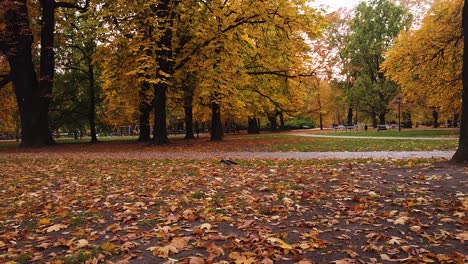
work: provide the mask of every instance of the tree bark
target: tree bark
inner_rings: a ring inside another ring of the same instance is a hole
[[[385,117],[386,113],[379,113],[379,124],[381,125],[385,125],[386,123],[386,119]]]
[[[186,132],[185,139],[195,139],[194,133],[193,118],[193,89],[187,85],[186,84],[183,88],[184,92],[184,106],[185,122]]]
[[[435,109],[434,108],[432,113],[433,117],[433,128],[438,128],[438,121],[439,115],[437,110]]]
[[[259,134],[260,132],[259,126],[257,120],[257,118],[253,117],[248,119],[248,134]]]
[[[279,114],[280,124],[280,128],[281,130],[285,130],[286,129],[285,125],[284,116],[283,112],[280,112]]]
[[[40,68],[39,81],[41,104],[41,115],[43,115],[43,121],[40,125],[45,129],[49,130],[48,112],[52,96],[53,82],[55,70],[54,34],[55,24],[55,13],[56,5],[55,0],[40,0],[41,8],[41,38],[40,61]],[[53,140],[51,134],[49,140]]]
[[[353,109],[354,108],[350,107],[348,109],[347,121],[347,125],[349,126],[353,125],[353,120],[352,122],[353,116]]]
[[[220,104],[214,101],[212,101],[211,106],[212,111],[211,130],[211,141],[221,141],[223,138],[223,134],[221,118],[221,108]]]
[[[276,113],[272,115],[269,115],[267,116],[268,120],[270,123],[270,130],[272,131],[276,131],[278,126],[277,123],[277,115]]]
[[[158,84],[154,85],[154,92],[155,96],[154,101],[154,128],[153,143],[157,145],[168,144],[166,117],[166,100],[167,94],[166,94],[174,72],[174,67],[172,46],[173,26],[173,20],[170,8],[170,0],[161,0],[156,7],[156,15],[160,20],[158,26],[159,31],[162,32],[160,38],[157,42],[158,51],[156,55],[156,61],[159,67],[159,69],[156,77],[160,80]]]
[[[153,139],[153,143],[157,145],[163,145],[168,143],[167,129],[166,120],[166,107],[167,87],[164,85],[156,85],[155,91],[154,106],[154,120]]]
[[[148,93],[150,88],[150,84],[148,82],[144,82],[140,87],[139,96],[139,108],[140,112],[139,121],[139,135],[138,142],[146,142],[151,141],[150,115],[153,107],[148,97]]]
[[[462,99],[461,121],[460,128],[459,145],[456,152],[452,158],[453,161],[468,161],[468,41],[465,40],[464,46],[462,77],[463,86]],[[463,35],[468,37],[468,7],[466,1],[464,1],[463,14],[463,20],[462,24],[463,28]]]
[[[6,26],[6,28],[0,32],[0,51],[7,57],[10,67],[10,76],[15,91],[21,122],[21,147],[37,147],[54,144],[47,125],[47,113],[44,114],[41,102],[41,94],[32,57],[32,46],[33,38],[29,23],[28,12],[26,0],[21,1],[4,1],[0,4],[0,8],[3,12]]]
[[[95,85],[94,72],[94,68],[90,60],[88,63],[89,85],[89,110],[88,115],[90,127],[91,138],[91,142],[93,143],[97,143],[98,141],[96,134],[95,115],[95,107],[96,103],[95,98]]]
[[[377,115],[373,110],[370,115],[371,115],[372,123],[373,128],[377,128],[378,123],[377,119]]]

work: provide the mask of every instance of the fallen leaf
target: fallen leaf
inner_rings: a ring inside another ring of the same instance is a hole
[[[293,248],[292,246],[286,243],[282,240],[278,238],[270,237],[266,240],[270,243],[283,249],[292,250]]]
[[[89,244],[88,240],[84,239],[81,239],[77,241],[76,246],[75,244],[76,249],[81,249],[88,246]]]
[[[54,225],[53,225],[45,229],[46,232],[48,233],[57,231],[68,228],[68,225],[60,224],[56,224]]]
[[[459,240],[464,243],[464,241],[468,241],[468,231],[463,231],[465,232],[457,233],[459,234],[455,235],[455,238]]]

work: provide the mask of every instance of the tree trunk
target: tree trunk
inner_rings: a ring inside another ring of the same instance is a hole
[[[347,125],[350,126],[354,125],[353,124],[352,120],[353,118],[353,109],[354,108],[350,107],[348,109],[347,121]]]
[[[53,144],[54,142],[50,134],[48,127],[47,113],[44,113],[41,103],[40,90],[32,57],[32,45],[33,39],[31,30],[29,26],[28,10],[26,0],[20,1],[1,1],[0,8],[3,12],[6,28],[0,32],[0,50],[7,58],[9,62],[11,80],[15,91],[21,122],[21,147],[38,147]]]
[[[372,123],[373,128],[377,128],[378,123],[377,119],[377,115],[376,113],[372,111],[370,115],[371,115]]]
[[[221,117],[221,109],[220,104],[214,101],[211,104],[212,113],[211,128],[211,141],[220,141],[223,139],[223,135]]]
[[[151,141],[150,117],[152,105],[148,97],[148,93],[150,88],[150,84],[148,82],[144,82],[140,87],[139,96],[139,108],[140,112],[139,121],[139,135],[138,142],[146,142]]]
[[[248,121],[248,134],[259,134],[260,132],[259,126],[257,120],[257,118],[253,117],[255,118],[249,118]]]
[[[434,108],[432,113],[433,117],[433,128],[438,128],[438,122],[439,114],[437,110],[435,109]]]
[[[156,56],[156,61],[159,67],[156,77],[161,81],[154,86],[155,93],[154,104],[154,131],[153,140],[154,144],[159,145],[167,144],[169,142],[167,136],[166,113],[166,94],[174,72],[173,53],[172,49],[173,21],[170,8],[170,0],[162,0],[157,4],[156,11],[156,15],[159,19],[158,28],[161,33],[160,38],[157,43],[158,49]]]
[[[95,85],[94,76],[94,68],[90,61],[89,63],[88,61],[89,82],[89,112],[88,114],[91,133],[91,142],[94,143],[98,142],[97,136],[96,136],[95,115],[95,88],[94,83]]]
[[[379,113],[379,122],[380,120],[379,124],[381,125],[385,125],[386,123],[386,117],[385,119],[386,113]]]
[[[40,0],[41,8],[41,38],[40,61],[40,68],[39,81],[41,104],[40,114],[43,115],[41,125],[43,130],[49,130],[48,114],[50,103],[52,96],[53,82],[55,70],[54,34],[55,24],[55,11],[56,5],[55,0]],[[54,140],[52,138],[49,131],[50,140]]]
[[[285,125],[284,116],[283,112],[281,112],[279,113],[280,123],[280,128],[281,130],[285,130],[286,129]]]
[[[320,127],[320,130],[323,130],[323,116],[321,110],[319,113],[319,121],[320,125],[319,123]]]
[[[452,158],[453,161],[468,161],[468,41],[464,41],[464,46],[463,63],[462,76],[463,85],[462,102],[461,119],[460,130],[459,145],[456,152]],[[463,15],[463,35],[468,37],[468,6],[464,0]]]
[[[277,123],[277,115],[275,114],[271,115],[267,115],[269,116],[267,117],[270,123],[270,130],[272,131],[276,131],[278,126]]]
[[[153,139],[153,143],[157,145],[163,145],[168,143],[167,131],[166,118],[166,91],[167,93],[166,85],[155,85],[155,89],[154,108],[154,120]]]
[[[184,108],[185,120],[186,132],[185,139],[195,139],[194,133],[193,120],[193,89],[189,89],[191,88],[188,86],[186,86],[182,89],[184,89]]]

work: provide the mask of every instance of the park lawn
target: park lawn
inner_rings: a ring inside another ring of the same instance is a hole
[[[416,130],[418,129],[412,130],[404,129],[400,131],[393,129],[394,130],[375,131],[375,129],[371,129],[367,132],[363,131],[339,131],[331,130],[324,132],[320,132],[319,134],[334,136],[358,136],[381,137],[420,137],[433,138],[442,137],[459,138],[459,129],[447,129],[439,130],[435,129],[425,130]]]
[[[383,262],[428,263],[466,263],[468,252],[465,243],[468,238],[466,216],[468,205],[466,171],[464,165],[432,160],[380,161],[364,160],[299,161],[275,160],[242,160],[238,166],[227,166],[216,160],[193,161],[171,160],[128,160],[54,159],[30,159],[0,160],[0,262],[5,263],[82,263],[86,261],[116,263],[222,263],[358,263]]]
[[[339,152],[346,151],[350,152],[367,151],[416,151],[451,150],[455,151],[458,145],[458,141],[456,140],[451,141],[443,140],[400,140],[378,139],[350,139],[328,138],[306,138],[294,142],[288,143],[288,142],[276,144],[268,147],[270,151],[287,151],[310,152],[323,152],[332,151]]]
[[[195,140],[186,140],[180,137],[171,137],[169,146],[154,146],[144,143],[137,142],[135,137],[113,137],[103,138],[99,144],[92,144],[86,143],[89,139],[83,139],[75,141],[71,139],[58,140],[58,145],[41,149],[25,150],[18,149],[18,144],[15,142],[4,142],[0,143],[0,152],[16,152],[33,151],[37,152],[46,151],[80,151],[99,152],[110,151],[115,152],[138,151],[145,151],[182,152],[186,151],[193,152],[211,152],[234,151],[253,152],[257,151],[272,152],[276,151],[289,152],[293,151],[308,152],[345,151],[351,152],[356,151],[423,151],[444,150],[455,151],[458,145],[458,140],[418,140],[368,139],[324,138],[302,137],[288,134],[276,133],[272,134],[248,135],[226,135],[223,141],[219,142],[210,142],[206,136]]]

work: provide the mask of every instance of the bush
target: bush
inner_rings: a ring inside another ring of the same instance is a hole
[[[313,128],[317,126],[311,118],[303,117],[295,117],[297,118],[293,118],[285,122],[285,127],[288,129],[311,128]]]

